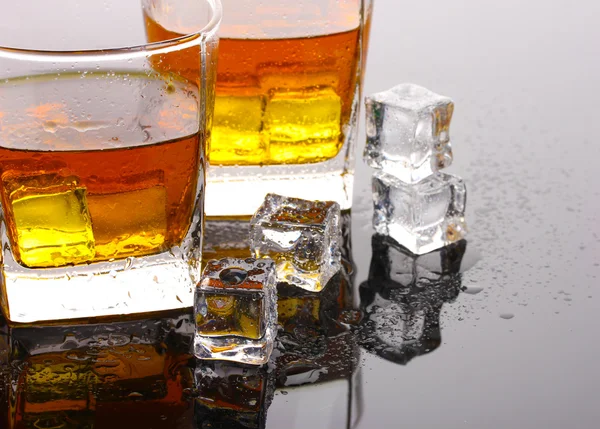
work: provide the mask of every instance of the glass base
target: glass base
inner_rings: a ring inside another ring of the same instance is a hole
[[[350,209],[352,204],[353,173],[348,171],[328,172],[321,172],[313,174],[279,175],[264,176],[259,173],[255,175],[211,178],[209,169],[208,183],[205,199],[205,214],[210,217],[231,216],[252,216],[259,207],[268,193],[273,193],[285,196],[313,200],[337,202],[342,210]]]
[[[192,264],[187,260],[170,252],[139,258],[133,258],[112,262],[92,264],[85,266],[45,269],[27,269],[16,263],[9,251],[4,253],[5,260],[1,275],[2,297],[1,306],[7,319],[16,323],[26,323],[86,318],[152,312],[191,307],[193,303],[193,282],[191,274]]]

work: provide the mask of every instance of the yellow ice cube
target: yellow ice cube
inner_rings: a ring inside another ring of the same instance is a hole
[[[91,260],[95,254],[95,245],[88,208],[86,202],[86,190],[78,186],[77,188],[44,194],[36,193],[13,199],[11,209],[17,233],[16,241],[21,262],[25,265],[31,267],[52,267],[85,262]]]
[[[158,185],[149,188],[110,194],[88,195],[88,204],[93,226],[94,234],[96,241],[96,258],[101,259],[120,258],[130,256],[139,256],[154,253],[163,249],[167,234],[167,196],[165,187]]]
[[[272,91],[266,105],[265,114],[265,131],[269,136],[269,147],[270,159],[272,163],[295,163],[318,162],[335,157],[341,148],[341,99],[331,87],[320,88],[316,87],[299,90],[290,90]]]
[[[264,102],[262,96],[230,96],[222,95],[216,97],[215,108],[209,159],[213,165],[255,165],[265,162],[267,147],[261,132]]]

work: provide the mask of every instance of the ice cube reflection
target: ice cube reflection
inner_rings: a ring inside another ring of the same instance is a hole
[[[371,261],[368,280],[359,285],[360,305],[364,315],[358,334],[360,345],[366,350],[392,362],[405,365],[415,357],[432,352],[441,345],[440,313],[444,304],[454,301],[461,292],[461,264],[467,248],[467,241],[463,240],[426,255],[418,256],[399,246],[387,237],[376,234],[372,238],[373,255]]]

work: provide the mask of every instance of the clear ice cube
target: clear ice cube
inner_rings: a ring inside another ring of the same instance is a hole
[[[341,264],[341,256],[340,247],[341,239],[340,226],[340,209],[337,203],[329,201],[312,201],[286,197],[269,193],[251,221],[250,246],[255,258],[269,257],[277,263],[277,281],[288,283],[313,292],[320,292],[332,277],[339,271]]]
[[[377,233],[389,236],[415,254],[421,254],[429,252],[460,240],[466,235],[466,226],[464,215],[466,200],[466,188],[463,180],[456,176],[441,173],[437,173],[416,184],[407,184],[397,178],[382,171],[378,171],[373,176],[372,182],[374,207],[373,224]]]
[[[452,153],[449,136],[449,127],[455,105],[450,98],[436,94],[422,87],[412,84],[402,84],[366,98],[366,121],[367,143],[364,153],[365,160],[371,167],[383,170],[407,183],[416,183],[442,168],[448,167],[452,161]]]
[[[196,329],[194,353],[199,359],[233,361],[247,364],[260,365],[267,362],[273,349],[273,343],[276,335],[277,313],[277,300],[274,261],[267,259],[248,259],[225,258],[220,260],[209,261],[204,270],[201,281],[195,292],[194,312]]]

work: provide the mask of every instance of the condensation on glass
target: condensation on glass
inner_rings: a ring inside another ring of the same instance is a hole
[[[3,10],[0,55],[0,179],[2,262],[2,309],[12,322],[28,322],[149,312],[191,306],[193,299],[192,286],[199,280],[200,272],[207,139],[212,113],[218,26],[221,12],[219,0],[119,2],[115,0],[95,3],[68,1],[59,9],[38,0],[26,4],[16,3]],[[158,17],[184,17],[192,5],[196,12],[186,24],[184,35],[147,44],[145,13]],[[189,65],[184,69],[177,66],[182,61]],[[11,22],[23,23],[13,29]]]

